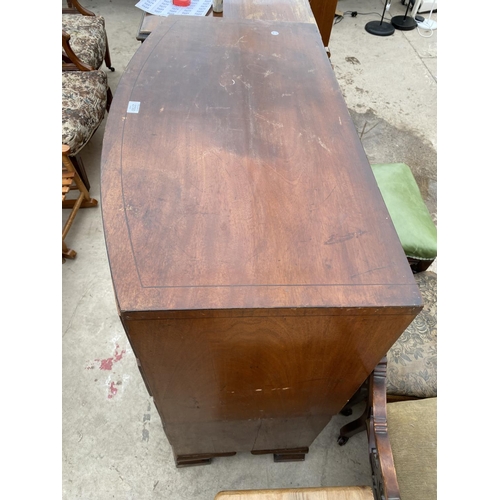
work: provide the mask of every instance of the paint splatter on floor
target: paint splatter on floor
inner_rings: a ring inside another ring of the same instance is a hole
[[[113,367],[113,364],[121,360],[126,352],[125,348],[119,351],[120,347],[117,343],[116,345],[114,355],[111,357],[103,359],[96,359],[90,364],[85,369],[93,369],[98,366],[100,370],[111,371]]]
[[[118,392],[118,388],[116,387],[115,382],[111,382],[110,386],[109,387],[108,399],[112,399],[117,393]]]
[[[117,343],[116,346],[115,351],[113,357],[107,358],[102,360],[96,359],[95,361],[100,363],[99,369],[102,370],[111,370],[113,366],[113,364],[121,360],[126,351],[123,348],[120,353],[119,350],[120,347]]]
[[[126,349],[121,349],[119,344],[115,343],[114,353],[111,357],[101,359],[97,358],[87,364],[86,369],[89,370],[99,369],[99,371],[110,372],[105,381],[101,378],[95,378],[93,382],[99,382],[100,379],[106,389],[106,398],[110,400],[121,394],[125,386],[124,382],[128,381],[129,375],[122,374],[121,376],[115,373],[114,369],[117,362],[121,361],[126,353]],[[120,385],[122,388],[119,392]]]
[[[107,399],[110,400],[118,396],[122,396],[125,388],[129,380],[130,376],[125,374],[118,378],[118,380],[111,380],[112,375],[110,374],[107,378],[106,383],[105,381],[105,386],[107,390]]]

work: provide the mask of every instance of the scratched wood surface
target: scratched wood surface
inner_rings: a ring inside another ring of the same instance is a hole
[[[120,307],[126,311],[277,307],[328,307],[405,306],[419,300],[419,294],[397,236],[315,27],[307,24],[226,20],[224,30],[218,29],[220,19],[168,17],[139,49],[121,79],[108,120],[102,156],[103,208],[108,249]],[[126,113],[129,101],[140,102],[140,113]]]
[[[315,24],[316,20],[308,0],[269,0],[264,3],[251,0],[225,0],[223,5],[224,11],[219,14],[214,14],[211,8],[207,16],[219,17],[223,19],[247,19],[277,21],[302,22]],[[162,17],[145,13],[142,20],[138,35],[138,39],[143,40],[156,28],[161,21]],[[318,16],[323,15],[321,14],[317,6]],[[322,25],[324,24],[320,16],[320,21]]]
[[[130,342],[176,455],[214,454],[242,451],[285,450],[308,447],[334,414],[340,410],[423,306],[419,293],[314,24],[261,21],[225,21],[225,30],[219,30],[220,19],[167,17],[140,47],[121,78],[107,121],[102,154],[101,202],[106,243],[118,308]],[[139,113],[127,112],[129,102],[140,103]]]
[[[310,23],[315,24],[315,19],[308,0],[271,0],[264,2],[257,2],[250,0],[224,0],[223,15],[224,19],[249,19],[258,20],[281,21]]]

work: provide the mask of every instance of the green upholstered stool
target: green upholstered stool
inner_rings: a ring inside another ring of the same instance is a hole
[[[430,266],[437,256],[437,229],[423,200],[419,188],[409,167],[403,163],[396,163],[392,164],[375,164],[371,166],[378,185],[412,270],[415,273],[424,271]]]

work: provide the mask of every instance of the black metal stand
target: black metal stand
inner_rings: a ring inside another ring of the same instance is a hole
[[[405,15],[394,16],[391,21],[391,23],[396,29],[406,31],[412,30],[416,28],[417,24],[416,20],[412,17],[407,15],[410,7],[411,2],[408,0],[408,5],[406,10]]]
[[[380,22],[376,21],[370,21],[365,25],[365,29],[368,33],[379,36],[390,36],[395,32],[395,28],[389,23],[383,21],[387,7],[388,1],[390,0],[386,0],[383,13]]]

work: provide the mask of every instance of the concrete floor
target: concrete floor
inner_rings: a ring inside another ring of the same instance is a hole
[[[243,452],[233,457],[216,459],[209,466],[175,469],[172,453],[158,415],[142,381],[133,355],[117,315],[104,242],[100,209],[86,209],[79,212],[67,238],[67,244],[78,252],[77,259],[62,264],[62,486],[64,499],[137,499],[210,500],[222,489],[241,489],[371,484],[366,435],[355,435],[344,448],[336,444],[338,429],[354,417],[335,416],[312,445],[304,463],[275,464],[270,456],[256,456]],[[389,37],[376,37],[363,30],[366,22],[380,18],[372,14],[345,18],[333,28],[330,45],[335,72],[370,162],[405,162],[412,168],[427,205],[436,222],[437,140],[437,31],[427,38],[430,32],[398,32]],[[142,13],[130,0],[88,0],[82,4],[105,17],[114,73],[107,71],[110,87],[114,91],[127,64],[141,44],[135,39]],[[100,155],[105,121],[81,154],[90,179],[92,196],[100,200]],[[365,13],[382,13],[383,0],[338,0],[338,10]],[[403,14],[406,7],[394,1],[389,14]],[[431,269],[437,272],[437,260]]]

